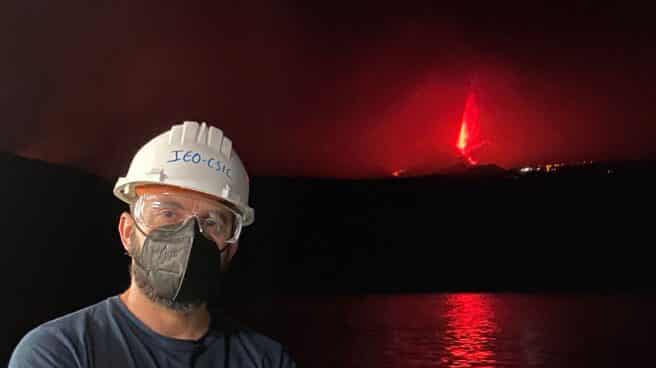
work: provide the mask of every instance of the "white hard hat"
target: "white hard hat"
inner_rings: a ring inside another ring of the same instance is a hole
[[[141,147],[132,160],[127,175],[118,178],[113,191],[118,198],[129,204],[134,202],[137,198],[135,191],[136,186],[152,184],[173,186],[206,194],[222,199],[233,205],[243,215],[242,224],[248,225],[254,222],[254,209],[248,206],[249,190],[249,178],[244,166],[232,146],[232,141],[223,135],[221,129],[192,121],[186,121],[182,124],[173,126],[170,130],[159,135]]]

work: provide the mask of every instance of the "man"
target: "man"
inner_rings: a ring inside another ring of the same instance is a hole
[[[221,276],[237,250],[241,228],[254,222],[254,210],[248,206],[249,180],[245,168],[232,148],[232,143],[218,128],[187,121],[152,139],[137,152],[125,177],[118,178],[113,194],[130,205],[130,213],[121,213],[118,228],[123,245],[131,259],[131,286],[123,293],[41,325],[28,333],[15,348],[9,364],[11,368],[34,367],[120,367],[124,368],[167,367],[295,367],[295,363],[279,343],[240,326],[220,313],[208,311],[207,303],[218,293]]]

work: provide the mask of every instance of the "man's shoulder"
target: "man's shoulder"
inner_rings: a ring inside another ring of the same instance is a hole
[[[109,316],[109,307],[110,299],[108,298],[91,305],[84,307],[64,315],[43,323],[32,330],[37,336],[48,333],[68,334],[72,333],[76,334],[80,333],[89,328],[91,324],[100,323]]]
[[[32,366],[36,367],[47,366],[60,366],[55,362],[65,362],[70,365],[71,361],[76,361],[86,334],[91,329],[95,323],[100,322],[99,318],[105,314],[107,299],[43,323],[30,330],[19,342],[15,348],[10,361],[9,367],[14,368]]]

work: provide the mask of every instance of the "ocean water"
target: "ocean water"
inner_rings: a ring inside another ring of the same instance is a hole
[[[275,301],[263,315],[269,320],[267,329],[287,346],[301,366],[312,367],[564,367],[656,367],[656,295],[607,294],[495,294],[457,293],[453,294],[425,294],[301,297],[282,298]]]

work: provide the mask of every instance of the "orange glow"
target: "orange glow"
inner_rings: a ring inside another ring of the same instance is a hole
[[[462,153],[466,149],[469,136],[466,120],[463,118],[457,145],[457,147]]]
[[[480,133],[480,110],[478,104],[476,95],[474,92],[470,92],[467,98],[457,141],[456,146],[462,157],[466,159],[469,164],[474,165],[478,163],[472,156],[473,151],[481,147],[485,143],[481,140]]]

